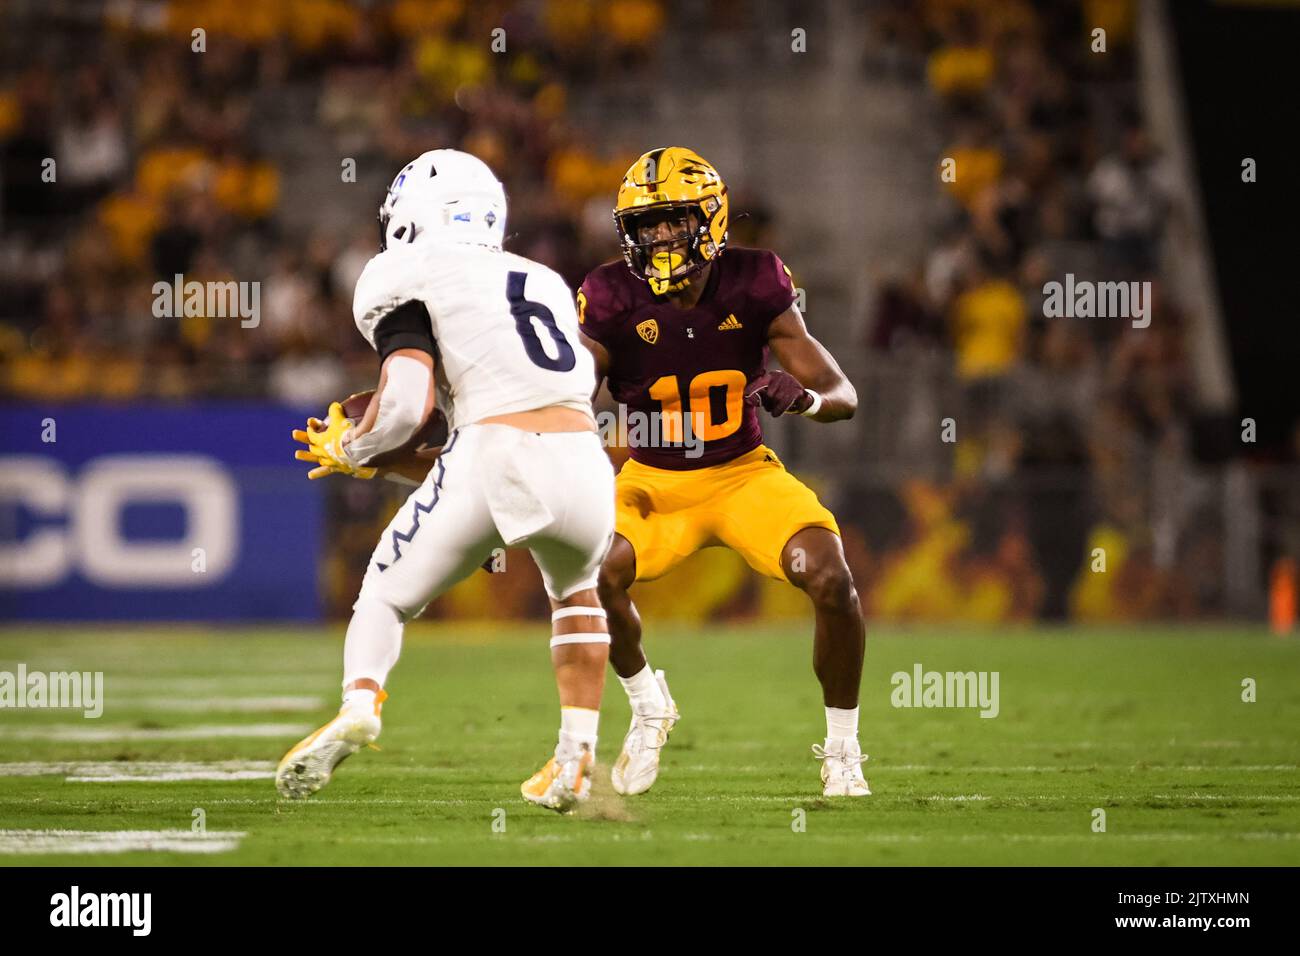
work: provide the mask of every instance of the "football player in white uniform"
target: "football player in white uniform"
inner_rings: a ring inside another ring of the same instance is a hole
[[[383,250],[368,263],[356,285],[355,323],[382,360],[377,396],[360,422],[352,422],[335,402],[325,423],[314,420],[294,437],[310,446],[298,456],[315,463],[313,477],[335,472],[368,478],[376,472],[366,464],[411,440],[437,403],[449,419],[449,436],[426,475],[385,530],[370,560],[348,629],[344,652],[343,705],[337,717],[293,747],[277,766],[276,785],[282,796],[301,799],[325,785],[339,762],[379,736],[384,682],[399,656],[404,623],[505,545],[529,548],[541,572],[553,611],[552,657],[561,703],[559,742],[550,761],[520,788],[530,802],[565,812],[588,795],[610,636],[596,591],[597,572],[613,533],[613,472],[595,428],[591,399],[595,384],[593,359],[580,342],[573,294],[554,270],[501,249],[507,211],[504,188],[484,162],[461,151],[443,149],[427,152],[400,170],[380,211]]]

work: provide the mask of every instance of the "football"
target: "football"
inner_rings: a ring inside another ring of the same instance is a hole
[[[367,463],[372,466],[383,467],[403,458],[424,447],[438,447],[445,443],[449,434],[448,422],[445,415],[435,406],[424,423],[410,440],[400,447],[384,453]],[[377,393],[372,389],[352,394],[341,402],[344,415],[356,423],[360,424]]]

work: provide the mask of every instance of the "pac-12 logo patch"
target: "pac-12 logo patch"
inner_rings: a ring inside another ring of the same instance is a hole
[[[659,331],[656,319],[649,319],[640,323],[636,326],[636,330],[639,336],[645,341],[650,344],[655,344],[659,336]]]

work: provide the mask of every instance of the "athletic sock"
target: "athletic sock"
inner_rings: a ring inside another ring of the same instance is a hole
[[[355,688],[344,693],[343,700],[343,706],[350,708],[354,707],[374,710],[376,692],[368,688]]]
[[[648,662],[641,671],[629,678],[619,678],[627,694],[634,713],[640,715],[657,715],[665,713],[668,708],[667,702]]]
[[[858,732],[859,716],[859,708],[845,709],[829,707],[825,707],[827,727],[827,738],[856,740]]]
[[[555,753],[556,759],[563,762],[575,757],[585,748],[595,755],[599,717],[599,711],[582,707],[561,706],[561,725],[558,744]]]
[[[343,686],[346,687],[360,679],[369,678],[382,686],[400,655],[403,632],[403,623],[394,607],[370,595],[362,595],[354,605],[354,612],[348,626],[345,640]]]

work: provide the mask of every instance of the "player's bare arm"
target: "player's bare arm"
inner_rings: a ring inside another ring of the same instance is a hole
[[[798,397],[787,412],[805,414],[818,422],[830,422],[852,418],[857,408],[856,391],[830,352],[810,333],[797,307],[792,306],[770,323],[768,343],[774,355],[786,371],[807,391]],[[816,397],[808,392],[813,392],[822,399],[815,411],[808,411],[816,401]]]

